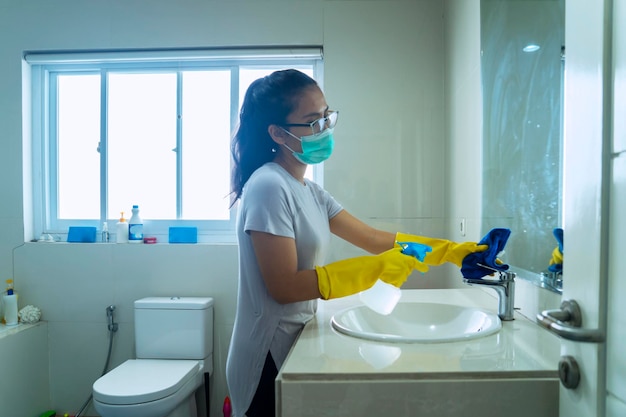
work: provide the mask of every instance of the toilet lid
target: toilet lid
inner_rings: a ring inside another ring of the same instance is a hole
[[[199,367],[198,361],[188,360],[133,359],[125,362],[100,378],[93,385],[93,399],[103,403],[124,405],[141,403],[158,400],[173,394],[183,385],[196,374]]]

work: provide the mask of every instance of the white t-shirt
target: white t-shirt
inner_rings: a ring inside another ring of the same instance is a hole
[[[278,164],[268,163],[254,172],[244,187],[240,202],[237,223],[239,250],[239,280],[236,318],[226,366],[226,377],[235,417],[243,416],[250,404],[258,385],[267,353],[271,352],[277,368],[281,367],[299,332],[314,315],[318,300],[298,302],[283,305],[275,301],[268,292],[259,268],[249,232],[258,231],[295,239],[299,270],[313,269],[317,265],[324,265],[331,237],[329,221],[343,209],[328,192],[315,183],[305,179],[304,185],[294,178]],[[282,255],[277,252],[276,259]]]

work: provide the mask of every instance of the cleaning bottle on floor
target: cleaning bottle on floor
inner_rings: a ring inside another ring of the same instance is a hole
[[[7,289],[3,296],[4,314],[4,320],[6,325],[9,326],[18,325],[18,312],[17,295],[14,290],[13,285],[13,280],[11,279],[6,280],[7,285]]]
[[[223,416],[226,417],[231,417],[232,413],[232,409],[231,402],[229,396],[226,396],[224,401],[223,408]]]

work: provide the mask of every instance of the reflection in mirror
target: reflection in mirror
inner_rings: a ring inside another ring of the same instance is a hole
[[[481,62],[483,99],[482,228],[483,235],[496,226],[509,228],[512,232],[502,259],[522,278],[530,279],[545,287],[558,287],[562,274],[549,270],[554,250],[558,244],[553,231],[561,227],[561,189],[563,66],[565,53],[564,40],[565,9],[564,0],[481,0]]]

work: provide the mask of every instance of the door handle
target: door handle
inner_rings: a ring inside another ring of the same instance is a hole
[[[564,300],[561,304],[560,309],[545,310],[540,313],[536,317],[538,324],[555,334],[565,339],[579,342],[600,343],[605,342],[605,335],[600,329],[586,329],[582,328],[582,315],[578,303],[574,300]]]

